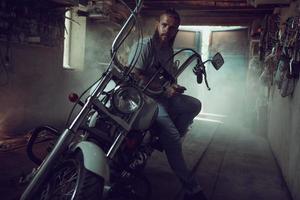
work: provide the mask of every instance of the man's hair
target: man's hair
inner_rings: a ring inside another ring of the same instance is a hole
[[[163,15],[167,15],[171,16],[177,20],[178,21],[178,25],[180,24],[181,18],[180,20],[180,15],[178,13],[174,8],[169,8],[171,9],[167,9],[163,11],[160,15],[160,17]]]
[[[172,17],[176,20],[178,21],[178,25],[180,25],[180,17],[178,13],[175,9],[171,8],[172,9],[167,9],[162,12],[159,17],[159,19],[160,21],[160,17],[163,15],[167,15]],[[159,37],[158,30],[156,29],[153,36],[154,40],[159,40]],[[174,37],[170,39],[169,45],[172,47],[174,43],[176,36],[176,34]]]

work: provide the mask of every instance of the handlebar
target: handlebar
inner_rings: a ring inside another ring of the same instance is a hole
[[[183,51],[188,50],[192,51],[193,53],[192,55],[188,57],[186,61],[178,68],[177,72],[173,75],[166,70],[165,68],[160,65],[156,66],[157,71],[153,76],[145,87],[145,91],[152,95],[157,95],[163,92],[165,87],[169,85],[169,83],[174,83],[176,80],[185,69],[195,60],[197,60],[197,65],[193,68],[193,72],[197,75],[197,79],[201,77],[201,82],[196,81],[199,83],[203,82],[202,81],[202,75],[204,76],[204,80],[207,88],[208,90],[212,90],[211,89],[208,84],[206,71],[205,67],[205,63],[209,62],[207,61],[213,61],[209,59],[203,62],[200,54],[195,51],[196,50],[185,48],[187,49],[182,49],[174,54],[172,56],[168,61],[170,61],[174,56]],[[148,87],[150,84],[158,74],[162,74],[168,81],[164,84],[160,90],[153,90]]]
[[[112,44],[111,52],[111,56],[115,65],[120,69],[124,69],[124,67],[122,64],[115,55],[122,44],[127,37],[134,26],[136,22],[136,17],[140,10],[141,9],[143,0],[137,0],[137,3],[135,8],[131,13],[129,17],[122,27],[121,29],[115,38]]]
[[[200,54],[195,51],[195,50],[187,48],[188,49],[183,49],[178,52],[177,53],[173,55],[173,57],[179,53],[185,50],[189,50],[193,52],[193,53],[180,67],[175,75],[175,80],[191,63],[195,60],[197,60],[197,64],[194,68],[193,71],[197,76],[197,82],[200,83],[202,82],[202,74],[204,75],[204,79],[206,86],[208,90],[212,90],[211,89],[208,84],[206,71],[205,67],[205,63],[209,62],[207,61],[211,61],[210,59],[203,62]],[[201,76],[201,81],[198,82],[198,78],[199,80]]]

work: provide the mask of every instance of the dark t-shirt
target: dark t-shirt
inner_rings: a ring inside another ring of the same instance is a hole
[[[173,51],[172,47],[164,47],[162,48],[157,45],[152,38],[146,38],[136,43],[135,43],[132,48],[128,59],[128,64],[130,64],[132,60],[136,61],[135,68],[140,69],[145,75],[150,76],[157,70],[154,68],[160,65],[164,68],[170,73],[173,75],[176,69],[173,64],[173,60],[172,55],[173,55]],[[138,49],[136,56],[135,55],[136,49],[138,46],[140,49]],[[141,50],[140,53],[139,55],[139,50]]]

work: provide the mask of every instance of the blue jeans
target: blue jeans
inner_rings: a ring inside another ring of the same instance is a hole
[[[164,149],[170,166],[181,182],[183,186],[187,192],[192,192],[201,189],[195,177],[191,176],[190,172],[187,167],[185,162],[182,150],[182,146],[180,138],[185,134],[189,126],[193,121],[196,115],[200,112],[201,108],[201,102],[197,99],[186,95],[180,94],[173,97],[166,99],[162,99],[158,100],[159,106],[159,111],[158,116],[156,122],[161,131],[160,134],[160,142]]]

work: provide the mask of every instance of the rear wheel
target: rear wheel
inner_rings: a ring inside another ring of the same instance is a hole
[[[40,190],[39,195],[36,199],[43,200],[98,200],[102,200],[102,195],[104,184],[104,179],[101,177],[91,172],[84,168],[82,151],[78,151],[71,156],[70,156],[58,165],[57,165],[43,185]]]

